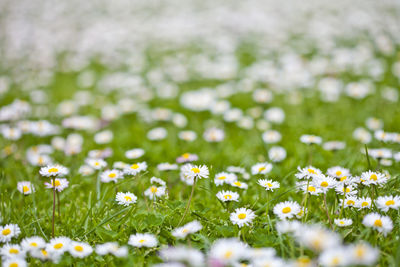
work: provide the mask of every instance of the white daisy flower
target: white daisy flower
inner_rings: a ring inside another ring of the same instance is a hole
[[[172,235],[177,238],[184,239],[189,234],[195,233],[201,230],[202,228],[202,227],[201,223],[195,220],[196,221],[193,221],[184,225],[185,226],[179,227],[177,228],[172,231]]]
[[[332,248],[325,250],[319,255],[319,260],[318,258],[319,263],[323,266],[331,267],[346,266],[350,264],[351,264],[351,258],[349,257],[347,249],[343,247],[339,247],[335,248]]]
[[[152,177],[150,180],[151,184],[158,184],[162,186],[166,186],[166,182],[165,181],[161,179],[156,177]]]
[[[208,142],[219,142],[223,141],[225,137],[225,133],[223,129],[215,128],[208,128],[203,134],[203,138]]]
[[[267,130],[269,131],[265,131],[262,135],[263,142],[267,144],[278,143],[281,139],[282,138],[280,133],[278,131],[272,130]]]
[[[284,201],[286,202],[281,202],[275,205],[273,211],[275,215],[276,215],[282,220],[293,218],[295,215],[299,213],[301,209],[300,205],[296,202],[292,201]]]
[[[237,176],[233,173],[221,172],[215,175],[214,181],[217,186],[221,185],[225,184],[223,183],[229,184],[237,180]]]
[[[69,246],[69,248],[68,250],[71,255],[76,258],[83,258],[88,256],[93,253],[93,248],[89,245],[87,243],[81,242],[72,241]]]
[[[49,253],[55,253],[62,254],[69,249],[69,244],[70,246],[71,240],[67,237],[56,237],[58,238],[54,238],[49,241],[49,245],[46,248],[47,251],[49,251]]]
[[[224,202],[231,201],[236,201],[237,203],[239,196],[239,194],[235,192],[231,191],[219,191],[216,195],[219,200]]]
[[[290,221],[286,220],[282,220],[284,221],[277,221],[276,224],[276,230],[280,233],[293,233],[293,234],[300,230],[302,225],[301,224],[300,222],[296,220]]]
[[[209,254],[209,259],[219,262],[225,266],[230,265],[245,257],[246,249],[245,245],[237,239],[233,238],[223,239],[216,240],[210,249]]]
[[[17,190],[21,192],[22,194],[27,195],[31,194],[31,193],[35,192],[35,189],[32,183],[28,181],[17,182]]]
[[[147,134],[147,138],[150,140],[155,141],[161,140],[166,138],[168,133],[166,129],[162,127],[152,128]]]
[[[164,186],[160,186],[158,187],[153,185],[147,189],[144,193],[144,195],[148,197],[149,199],[153,200],[153,199],[161,197],[165,195],[166,191],[166,187]]]
[[[236,187],[243,189],[247,189],[248,187],[247,183],[242,182],[237,180],[238,181],[234,181],[230,183],[231,186]]]
[[[195,177],[200,179],[203,178],[208,178],[209,174],[209,171],[207,166],[205,165],[197,165],[187,164],[182,166],[181,171],[185,177],[195,178]]]
[[[356,196],[346,196],[346,197],[344,201],[344,205],[345,209],[347,207],[357,207],[358,199]],[[342,207],[343,203],[343,199],[340,199],[340,204]]]
[[[393,209],[398,209],[400,206],[400,197],[398,196],[381,196],[377,198],[376,203],[377,207],[381,210],[385,212],[387,212],[390,208]]]
[[[245,225],[250,225],[255,217],[256,217],[255,213],[252,210],[244,208],[237,208],[234,212],[230,214],[230,219],[233,224],[237,224],[240,228],[244,226]]]
[[[377,230],[385,235],[390,232],[393,228],[393,224],[391,219],[387,216],[383,216],[377,213],[369,213],[364,217],[362,222],[365,226],[370,227]]]
[[[139,148],[134,148],[136,149],[132,149],[125,152],[125,157],[129,159],[135,159],[139,158],[145,154],[145,151],[143,149]]]
[[[16,224],[8,224],[4,226],[0,226],[0,242],[7,243],[14,237],[17,237],[21,232],[19,226]]]
[[[147,169],[147,163],[145,162],[138,162],[124,168],[123,172],[128,175],[135,175],[143,171],[146,171]]]
[[[338,226],[341,227],[345,227],[351,225],[352,225],[353,222],[352,219],[342,218],[344,219],[334,219],[334,223]]]
[[[49,165],[45,167],[43,167],[39,170],[40,175],[48,177],[60,176],[64,176],[68,174],[69,172],[69,171],[66,167],[59,165]]]
[[[345,148],[346,147],[346,143],[345,142],[337,141],[328,141],[323,144],[323,149],[328,151],[332,151],[341,150]]]
[[[358,191],[351,185],[346,186],[346,187],[342,184],[336,184],[335,190],[338,194],[342,195],[346,194],[347,195],[353,195],[357,194]]]
[[[332,177],[340,179],[341,177],[346,176],[351,176],[351,174],[349,170],[345,168],[339,166],[335,166],[330,168],[327,170],[327,175]]]
[[[198,156],[195,154],[187,153],[185,153],[183,154],[176,159],[176,162],[179,163],[184,163],[189,162],[196,161],[198,160]]]
[[[279,182],[273,181],[274,180],[263,179],[259,179],[258,182],[258,184],[265,188],[268,191],[273,191],[275,189],[279,188],[280,186]]]
[[[272,169],[272,164],[268,163],[269,162],[265,162],[263,163],[258,163],[254,165],[251,167],[251,171],[252,175],[262,174],[266,174],[270,172]]]
[[[360,242],[356,244],[352,244],[348,246],[348,250],[350,251],[350,255],[352,259],[352,263],[358,265],[360,265],[371,266],[375,264],[379,257],[379,250],[370,246],[368,243],[364,242]]]
[[[381,185],[386,183],[387,181],[387,177],[383,174],[378,172],[368,171],[367,172],[363,172],[361,175],[361,180],[362,184],[369,186],[370,185]]]
[[[190,266],[197,267],[205,266],[205,258],[202,252],[196,249],[182,246],[170,247],[172,246],[160,249],[160,258],[170,263],[165,264],[172,264],[173,267],[175,263],[177,267],[185,267],[186,265],[182,263],[177,262],[183,262],[190,263]],[[168,267],[167,265],[163,267]],[[161,267],[163,266],[158,266]]]
[[[23,250],[28,251],[38,250],[46,247],[46,243],[43,238],[42,238],[38,236],[31,236],[33,237],[28,237],[23,239],[21,243],[21,246]]]
[[[26,251],[21,248],[20,245],[16,244],[12,244],[6,243],[0,250],[0,254],[3,258],[7,259],[18,258],[24,258],[26,253]]]
[[[55,185],[56,190],[59,192],[63,191],[64,189],[68,187],[69,183],[69,181],[67,179],[63,178],[56,178],[55,177],[54,182],[53,179],[49,181],[51,182],[49,183],[45,182],[44,185],[45,183],[46,188],[53,188]]]
[[[92,175],[95,171],[93,168],[87,165],[83,165],[79,168],[78,172],[83,176],[88,176]]]
[[[312,181],[312,183],[314,186],[319,188],[325,193],[330,189],[335,187],[337,183],[337,181],[331,177],[330,176],[326,176],[322,174],[319,175],[314,177]]]
[[[156,247],[158,244],[158,242],[155,236],[154,235],[145,233],[146,234],[136,233],[138,234],[131,235],[129,239],[128,244],[135,247]]]
[[[269,149],[268,154],[269,159],[273,162],[280,162],[285,159],[287,154],[286,151],[283,147],[278,146],[274,146]]]
[[[196,132],[192,131],[188,131],[190,130],[186,131],[182,131],[178,133],[178,138],[185,141],[190,142],[194,141],[195,139],[196,141],[197,136]]]
[[[106,243],[97,245],[95,250],[96,252],[96,254],[101,255],[112,254],[117,257],[119,258],[123,258],[127,256],[128,254],[128,248],[125,246],[119,246],[117,242],[108,242]]]
[[[365,129],[361,127],[357,128],[356,128],[353,133],[353,138],[365,144],[366,144],[370,143],[372,139],[372,134],[371,136],[370,132]]]
[[[322,172],[322,171],[312,166],[308,166],[304,168],[302,168],[298,167],[298,173],[295,174],[296,178],[301,179],[308,179],[313,178],[323,173]]]
[[[5,267],[27,267],[28,265],[26,261],[22,258],[15,257],[15,258],[8,259],[2,262],[2,266]]]
[[[137,197],[132,193],[128,192],[124,193],[122,192],[118,192],[116,196],[116,200],[119,205],[130,206],[128,205],[136,203]]]
[[[107,166],[107,164],[103,159],[99,158],[87,158],[85,161],[87,165],[96,170],[98,170],[103,168]]]
[[[98,144],[105,144],[110,143],[113,139],[113,132],[110,130],[106,130],[99,132],[94,135],[94,141]]]
[[[43,261],[49,260],[55,263],[58,263],[62,255],[62,253],[59,253],[53,249],[50,248],[50,244],[47,244],[44,248],[33,250],[30,251],[31,256],[35,258],[37,258]]]
[[[107,170],[101,173],[100,176],[102,182],[107,183],[111,182],[112,180],[115,184],[120,178],[121,180],[123,177],[123,173],[120,171],[116,169],[112,169],[114,170]]]
[[[303,135],[300,137],[300,141],[303,143],[308,144],[321,144],[322,142],[322,138],[318,136],[312,135]]]
[[[326,229],[320,225],[303,225],[295,234],[296,240],[302,245],[315,251],[323,251],[329,248],[339,247],[342,241],[340,235],[334,232],[330,231]]]
[[[310,183],[306,181],[296,182],[297,187],[305,193],[308,193],[312,195],[318,195],[323,192],[320,188],[316,186],[312,183]]]
[[[160,171],[165,171],[176,170],[178,169],[178,165],[177,164],[165,163],[161,163],[157,165],[157,169]]]

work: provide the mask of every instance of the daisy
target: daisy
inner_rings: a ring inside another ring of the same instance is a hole
[[[341,227],[345,227],[351,225],[353,223],[352,219],[348,219],[345,218],[341,219],[334,219],[334,223],[338,226]]]
[[[55,253],[62,254],[69,249],[69,244],[70,246],[71,240],[67,237],[56,237],[58,238],[54,238],[49,241],[49,245],[45,248],[50,252],[48,253]]]
[[[246,169],[241,167],[235,166],[228,166],[227,169],[228,172],[233,173],[244,174],[246,173]]]
[[[285,220],[281,221],[277,221],[276,224],[276,230],[280,233],[295,233],[300,230],[301,226],[302,226],[300,222],[296,220],[291,221]]]
[[[349,195],[353,195],[357,194],[358,191],[354,189],[352,185],[349,185],[345,187],[343,184],[337,184],[335,188],[335,190],[338,194],[342,195],[344,194]]]
[[[32,236],[34,237],[28,237],[23,239],[21,243],[21,246],[23,250],[28,251],[38,250],[44,248],[46,245],[46,243],[43,238],[36,236]]]
[[[353,264],[360,265],[371,266],[375,264],[379,257],[379,250],[370,246],[368,243],[364,242],[358,242],[360,243],[350,245],[348,248],[348,251],[349,249]]]
[[[8,259],[3,262],[2,265],[2,266],[7,267],[27,267],[28,265],[24,259],[22,258],[15,258],[17,257],[9,259]]]
[[[344,205],[345,209],[347,207],[357,207],[358,199],[356,196],[346,196],[345,200],[344,201]],[[340,199],[340,202],[342,206],[343,204],[343,199]]]
[[[148,198],[152,200],[153,199],[164,196],[165,194],[166,188],[167,187],[163,186],[158,187],[153,185],[147,189],[144,193],[144,195],[148,197]]]
[[[197,137],[197,136],[196,132],[192,131],[182,131],[178,133],[178,138],[182,140],[190,142],[194,141]]]
[[[186,265],[181,263],[177,263],[177,262],[181,262],[190,263],[190,266],[198,267],[203,266],[205,266],[205,258],[202,252],[196,249],[182,246],[178,246],[174,247],[167,247],[160,250],[160,257],[165,261],[171,262],[172,263],[168,263],[163,267],[168,267],[168,264],[171,264],[172,266],[176,265],[176,267],[185,267]]]
[[[195,233],[201,230],[202,228],[202,226],[197,220],[193,221],[184,225],[185,226],[179,227],[177,228],[172,231],[172,235],[177,238],[184,239],[189,234]]]
[[[229,184],[232,186],[237,187],[243,189],[247,189],[248,187],[248,185],[246,183],[238,181],[234,181]]]
[[[185,177],[196,178],[200,178],[198,179],[204,178],[208,178],[209,174],[209,171],[207,166],[205,165],[197,165],[187,164],[183,166],[182,165],[181,171]]]
[[[100,144],[106,144],[111,142],[114,136],[113,137],[113,132],[109,130],[106,130],[99,132],[94,135],[94,139],[95,143]]]
[[[336,167],[332,167],[327,170],[327,175],[332,177],[340,179],[341,177],[346,176],[351,176],[351,174],[349,170],[345,168],[338,166],[334,166]]]
[[[265,131],[262,135],[263,142],[267,144],[278,143],[281,139],[282,138],[280,133],[278,131],[272,130],[267,130],[269,131]]]
[[[40,175],[48,177],[61,176],[67,175],[69,172],[67,168],[63,166],[59,165],[49,165],[45,167],[42,167],[39,172],[40,174]]]
[[[158,184],[162,186],[166,186],[166,182],[165,181],[161,179],[156,177],[152,177],[150,180],[151,184]]]
[[[154,235],[145,233],[146,234],[136,233],[138,234],[131,235],[129,239],[128,244],[135,247],[156,247],[158,243],[158,242],[155,236]]]
[[[355,206],[359,209],[360,209],[360,210],[365,208],[367,209],[371,208],[371,198],[367,197],[362,197],[364,198],[359,198],[357,201]]]
[[[44,185],[45,183],[46,188],[53,188],[55,185],[55,189],[59,192],[63,191],[64,189],[68,187],[69,183],[69,181],[67,179],[63,178],[57,178],[55,179],[50,181],[50,183],[45,182]]]
[[[346,143],[339,141],[328,141],[330,142],[325,142],[323,145],[323,149],[328,151],[332,151],[341,150],[345,148],[346,147]]]
[[[296,182],[298,188],[304,192],[304,193],[308,193],[312,195],[318,195],[323,192],[320,188],[316,186],[312,183],[310,183],[306,181]]]
[[[236,201],[237,203],[239,196],[239,194],[235,192],[231,191],[219,191],[216,195],[219,200],[223,202],[232,201]]]
[[[290,201],[284,201],[286,202],[281,202],[275,205],[273,211],[275,215],[276,215],[282,220],[293,218],[295,215],[299,213],[301,209],[300,205],[296,202]]]
[[[213,128],[215,127],[207,129],[204,133],[203,136],[203,138],[208,142],[219,142],[223,141],[225,137],[225,133],[224,130],[217,128]]]
[[[330,189],[335,187],[337,183],[337,181],[331,177],[330,176],[326,176],[322,174],[313,178],[312,183],[314,185],[320,189],[325,193]]]
[[[119,246],[117,242],[108,242],[106,243],[97,245],[95,250],[96,252],[96,254],[101,255],[112,254],[117,257],[122,258],[126,257],[128,254],[128,248],[125,246]]]
[[[111,182],[112,180],[115,184],[118,180],[123,178],[123,174],[121,171],[114,169],[112,170],[107,170],[101,173],[100,176],[102,182],[107,183]]]
[[[372,136],[369,131],[368,132],[365,128],[359,127],[360,128],[356,128],[353,133],[353,138],[365,144],[367,144],[371,142],[372,138]]]
[[[295,234],[296,240],[302,245],[311,249],[315,251],[323,251],[329,248],[334,248],[338,247],[341,243],[341,238],[339,234],[330,231],[319,225],[303,225]]]
[[[300,137],[300,141],[303,143],[308,144],[321,144],[322,142],[322,138],[318,136],[312,135],[303,135]]]
[[[263,163],[258,163],[254,165],[251,167],[251,171],[252,175],[262,174],[266,174],[270,172],[272,169],[272,164],[268,163],[269,162],[265,162]]]
[[[391,208],[394,209],[398,209],[400,206],[400,197],[398,196],[381,196],[377,198],[376,203],[378,208],[383,211],[386,212]]]
[[[296,178],[301,179],[309,179],[317,176],[323,173],[318,169],[312,166],[308,166],[304,168],[302,168],[298,167],[298,173],[295,174]]]
[[[183,163],[190,162],[198,160],[198,156],[195,154],[187,153],[185,153],[183,154],[176,159],[176,162],[179,163]]]
[[[135,175],[143,171],[146,171],[147,169],[147,163],[145,162],[138,162],[140,163],[135,163],[131,165],[124,168],[123,172],[128,175]]]
[[[147,134],[147,138],[152,141],[156,141],[161,140],[166,138],[168,133],[166,129],[162,127],[158,127],[151,129]]]
[[[218,262],[224,266],[230,265],[236,262],[241,259],[245,257],[246,248],[244,244],[238,240],[234,238],[230,238],[228,239],[222,239],[216,240],[210,249],[209,254],[209,259]]]
[[[87,165],[83,165],[79,168],[78,172],[83,176],[88,176],[92,175],[95,171],[93,168]]]
[[[136,203],[137,197],[133,194],[129,192],[124,193],[122,192],[118,192],[116,196],[116,200],[119,205],[130,206],[128,205]]]
[[[230,219],[233,224],[237,224],[239,227],[240,228],[244,226],[244,225],[248,225],[251,224],[251,223],[256,216],[254,212],[252,210],[244,208],[237,208],[234,212],[230,214]]]
[[[28,181],[17,182],[17,190],[21,192],[22,194],[27,195],[28,195],[34,192],[35,190],[34,186]]]
[[[8,259],[17,258],[24,258],[26,253],[18,244],[5,244],[0,250],[0,255],[4,258]]]
[[[268,154],[269,159],[273,162],[280,162],[285,159],[287,154],[286,151],[283,147],[278,146],[274,146],[269,149]]]
[[[331,267],[342,266],[346,266],[350,264],[351,263],[351,259],[348,254],[347,249],[343,247],[338,247],[336,248],[331,248],[327,250],[322,251],[322,252],[319,257],[319,263],[323,266]]]
[[[8,224],[4,226],[0,226],[0,242],[7,243],[14,237],[17,237],[21,232],[19,226],[16,224]]]
[[[68,250],[71,255],[76,258],[83,258],[88,256],[93,252],[93,248],[89,245],[87,243],[81,242],[72,241],[69,246]]]
[[[387,216],[383,216],[377,213],[369,213],[364,217],[362,222],[365,226],[370,227],[377,230],[385,235],[393,229],[393,224],[391,219]]]
[[[387,182],[387,178],[384,174],[376,172],[370,171],[366,171],[368,172],[363,172],[361,175],[361,180],[362,184],[369,186],[370,185],[381,185],[386,183]]]
[[[274,181],[265,179],[259,179],[258,182],[258,184],[265,188],[268,191],[273,191],[275,189],[279,188],[280,186],[279,182]]]
[[[59,253],[53,249],[53,250],[51,249],[49,244],[47,244],[45,248],[31,250],[30,253],[32,257],[37,258],[43,261],[48,260],[50,260],[55,263],[58,263],[61,257],[62,253]]]
[[[165,163],[161,163],[157,165],[157,169],[160,171],[165,171],[176,170],[178,169],[178,165],[176,164]]]
[[[132,149],[125,152],[125,157],[129,159],[135,159],[139,158],[145,154],[145,151],[143,149],[139,148],[134,148],[136,149]]]
[[[96,170],[102,169],[103,168],[107,166],[107,164],[103,159],[97,158],[87,158],[85,161],[87,165]]]
[[[222,185],[225,183],[229,184],[237,180],[237,176],[233,173],[221,172],[215,175],[214,181],[217,186]]]

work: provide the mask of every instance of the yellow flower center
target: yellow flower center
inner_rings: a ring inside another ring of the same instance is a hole
[[[35,247],[37,247],[38,246],[36,242],[32,242],[31,241],[30,246]]]
[[[189,153],[184,153],[182,156],[183,158],[188,159],[190,155]]]
[[[157,191],[157,187],[153,186],[151,188],[151,193],[156,193]]]
[[[196,167],[195,167],[191,169],[192,172],[197,174],[200,173],[200,169]]]
[[[329,185],[328,182],[324,181],[319,185],[322,187],[327,187]]]
[[[378,178],[376,174],[372,174],[370,177],[371,180],[377,181]]]
[[[286,214],[290,212],[291,212],[291,208],[290,207],[286,207],[282,209],[282,212]]]
[[[78,245],[74,247],[75,250],[79,252],[82,252],[83,251],[83,247],[79,245]]]
[[[340,259],[337,257],[333,257],[332,260],[332,264],[334,265],[338,265],[340,263]]]
[[[382,221],[379,219],[375,220],[375,221],[373,225],[377,227],[382,227]]]
[[[224,254],[224,258],[227,259],[231,258],[232,254],[233,254],[232,251],[228,251]]]
[[[185,229],[182,230],[183,233],[187,233],[189,230],[185,228]]]
[[[47,257],[48,253],[46,250],[42,249],[41,252],[45,257],[46,255]]]
[[[8,228],[3,230],[2,231],[2,235],[6,236],[10,234],[11,232],[12,231]]]
[[[358,248],[357,246],[355,253],[358,258],[362,258],[363,257],[365,253],[365,249],[363,247],[359,246]]]
[[[235,185],[240,187],[241,186],[241,182],[237,181],[234,182]]]
[[[347,203],[347,205],[353,205],[356,203],[352,200],[348,200]]]
[[[316,190],[317,189],[313,186],[309,186],[308,189],[309,192],[315,192]]]
[[[258,172],[261,172],[265,170],[267,168],[263,167],[260,167],[258,170]]]
[[[56,178],[55,182],[54,184],[53,181],[51,181],[51,185],[54,186],[55,183],[55,185],[57,187],[61,185],[61,184],[59,180],[57,179]]]
[[[18,267],[18,264],[14,262],[10,264],[9,263],[9,267]]]
[[[51,168],[47,171],[50,173],[55,173],[59,171],[58,168]]]
[[[246,218],[246,214],[244,213],[240,213],[238,216],[239,219],[245,219]]]
[[[387,206],[394,205],[395,204],[394,200],[389,200],[387,201],[386,201],[385,205]]]
[[[232,196],[229,194],[228,194],[223,197],[226,199],[232,199]]]
[[[312,169],[310,167],[307,171],[310,173],[315,174],[317,173]]]
[[[343,192],[349,193],[350,192],[350,188],[343,188]]]
[[[110,178],[115,178],[116,177],[116,173],[111,173],[107,176]]]
[[[19,252],[19,250],[15,248],[11,248],[10,250],[9,248],[9,253],[12,254],[18,254]]]
[[[369,204],[369,203],[365,201],[363,202],[362,202],[361,206],[364,207],[368,206]]]
[[[220,180],[225,180],[226,178],[226,176],[221,176],[217,178]]]
[[[267,183],[268,188],[269,187],[270,187],[274,186],[270,183]]]
[[[58,243],[54,245],[54,248],[56,249],[60,249],[64,246],[63,245],[62,243]]]
[[[139,240],[139,243],[144,243],[145,241],[146,240],[143,239]]]
[[[336,172],[335,174],[338,176],[341,176],[342,172],[339,170],[337,171]]]
[[[301,267],[305,267],[310,265],[311,261],[309,258],[305,257],[301,257],[297,259],[296,264],[297,262],[296,266]]]
[[[132,201],[132,198],[129,196],[124,196],[125,200],[128,201]]]
[[[131,169],[138,169],[139,167],[139,165],[137,164],[133,164],[132,166],[131,164]]]
[[[23,192],[25,193],[30,191],[28,190],[30,190],[28,186],[23,186]]]
[[[344,176],[340,178],[340,181],[343,181],[347,179],[347,176]]]

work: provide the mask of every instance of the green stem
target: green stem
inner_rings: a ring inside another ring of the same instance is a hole
[[[196,177],[195,175],[194,180],[191,193],[189,199],[184,213],[178,224],[178,227],[182,223],[190,207],[191,201],[194,194],[195,184],[196,186],[197,175]]]
[[[331,220],[327,206],[326,197],[326,192],[324,195],[324,204],[326,212],[329,222],[330,225],[333,230],[332,220],[331,222]]]

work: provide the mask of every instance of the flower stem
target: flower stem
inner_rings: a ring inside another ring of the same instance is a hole
[[[197,175],[196,177],[195,175],[194,180],[191,193],[189,199],[184,213],[181,219],[178,224],[178,226],[182,223],[190,207],[191,201],[194,194],[195,184],[196,186]]]
[[[55,203],[56,199],[56,193],[55,182],[55,178],[53,178],[53,206],[52,223],[52,236],[54,239],[55,227],[55,211],[56,207]]]
[[[58,215],[60,221],[61,219],[60,204],[60,196],[58,191],[56,192],[57,198],[58,211]]]
[[[333,230],[332,220],[331,222],[331,220],[327,206],[326,197],[326,192],[324,195],[324,203],[326,212],[329,222],[330,225]]]

